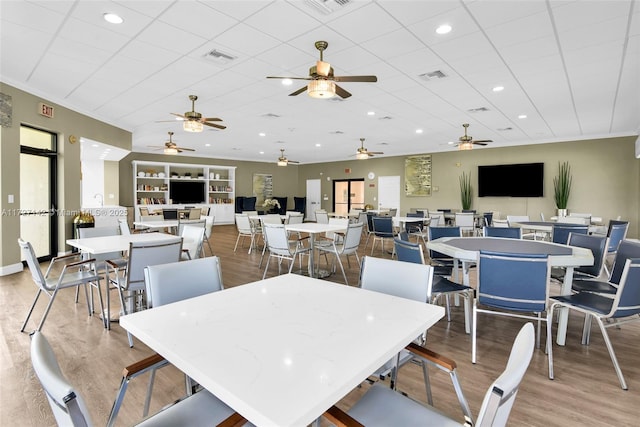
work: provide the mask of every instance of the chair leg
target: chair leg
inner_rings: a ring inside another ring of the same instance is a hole
[[[212,257],[214,254],[212,247],[208,238],[206,239],[205,240],[211,254]],[[203,250],[204,252],[204,247]]]
[[[476,362],[476,346],[477,342],[476,338],[477,326],[477,303],[475,297],[474,300],[472,308],[472,363],[475,364]]]
[[[344,268],[339,255],[337,254],[335,254],[339,265],[341,269],[343,277],[345,281],[345,283],[348,287],[348,281],[345,272]]]
[[[582,341],[581,340],[582,345],[589,345],[590,341],[591,321],[591,315],[585,313],[585,316],[583,328]]]
[[[597,316],[593,316],[597,322],[600,327],[603,337],[615,370],[619,380],[622,390],[628,390],[627,386],[616,356],[605,326],[601,319]]]
[[[20,331],[23,332],[30,317],[34,309],[37,302],[42,291],[43,290],[39,289],[36,295],[29,311]]]
[[[48,303],[42,318],[36,330],[37,331],[41,331],[41,330],[50,310],[57,294],[58,290],[59,289],[57,289],[52,292],[49,303]]]
[[[237,248],[241,235],[240,232],[237,237],[236,242],[234,248],[234,252],[236,252]],[[244,241],[244,236],[243,239]]]
[[[433,406],[433,400],[430,382],[430,379],[428,370],[428,366],[425,362],[421,363],[423,372],[423,375],[425,386],[427,398],[429,405]]]
[[[548,309],[547,316],[547,340],[546,347],[548,359],[548,373],[549,379],[554,380],[553,364],[552,345],[553,347],[552,333],[553,315],[553,311],[555,308],[555,304]]]

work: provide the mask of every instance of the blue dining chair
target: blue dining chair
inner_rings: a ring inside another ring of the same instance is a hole
[[[566,308],[583,313],[585,317],[585,326],[583,330],[583,342],[584,335],[589,333],[591,319],[595,319],[600,329],[622,389],[627,390],[628,388],[614,351],[612,344],[607,332],[607,328],[616,327],[623,323],[640,320],[640,258],[631,258],[625,260],[620,280],[613,297],[590,292],[579,292],[575,294],[550,297],[553,302],[547,314],[547,336],[551,337],[551,329],[554,310],[558,308]],[[554,379],[552,347],[552,340],[548,339],[547,344],[549,379]],[[608,319],[615,321],[605,323]]]
[[[443,276],[451,276],[454,263],[454,259],[449,256],[433,250],[429,250],[429,258],[435,269],[433,274]],[[443,237],[462,237],[461,231],[460,227],[430,227],[428,229],[428,240],[431,241]]]
[[[570,233],[578,234],[576,233],[584,234],[588,234],[588,225],[583,225],[563,223],[553,224],[552,231],[552,242],[566,245],[568,241]]]
[[[547,254],[521,254],[487,251],[480,250],[477,272],[477,296],[474,300],[473,309],[472,332],[472,363],[476,364],[478,313],[490,314],[523,318],[537,321],[536,347],[540,347],[541,322],[546,321],[546,317],[542,317],[542,312],[546,312],[549,293],[549,284],[550,270]]]
[[[519,227],[496,227],[485,226],[483,229],[483,237],[497,237],[518,239],[522,239],[522,229]]]

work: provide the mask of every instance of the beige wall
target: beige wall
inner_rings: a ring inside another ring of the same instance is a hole
[[[553,197],[553,177],[557,174],[558,162],[569,161],[572,169],[573,187],[569,202],[569,211],[589,212],[606,220],[619,216],[630,221],[629,237],[638,237],[640,201],[640,161],[634,157],[634,144],[636,137],[623,137],[560,143],[500,148],[477,149],[469,151],[456,151],[432,154],[432,183],[434,190],[430,197],[408,197],[401,193],[401,213],[405,213],[412,208],[442,208],[461,209],[459,178],[463,171],[471,174],[474,195],[472,209],[479,211],[499,211],[502,217],[508,214],[529,215],[532,220],[538,220],[541,212],[548,218],[556,213]],[[377,180],[379,176],[399,175],[404,183],[404,156],[399,156],[299,166],[299,194],[304,194],[307,179],[321,179],[321,193],[332,197],[332,183],[326,179],[365,178],[365,203],[378,206],[374,199],[377,195]],[[477,197],[477,165],[483,165],[542,162],[545,166],[545,196],[541,198],[519,198]],[[322,202],[322,208],[332,210],[332,200]],[[376,176],[373,180],[367,178],[368,172],[374,172]],[[344,173],[349,167],[352,173]]]
[[[59,230],[58,245],[59,251],[67,250],[65,240],[71,236],[72,215],[64,215],[64,212],[75,211],[80,208],[80,143],[71,144],[68,136],[84,137],[131,151],[131,133],[78,113],[42,98],[30,94],[0,82],[0,92],[12,97],[12,126],[0,128],[0,207],[4,213],[20,207],[19,157],[20,133],[20,124],[26,124],[58,134],[58,207],[60,214],[58,224]],[[19,234],[19,216],[3,215],[0,224],[0,236],[2,243],[0,250],[0,275],[3,268],[19,264],[21,259],[17,241]],[[54,118],[48,118],[38,114],[38,105],[41,101],[54,107]],[[15,203],[8,204],[8,194],[15,195]]]
[[[106,206],[120,205],[119,162],[113,161],[104,161],[104,188],[103,193],[105,207]]]

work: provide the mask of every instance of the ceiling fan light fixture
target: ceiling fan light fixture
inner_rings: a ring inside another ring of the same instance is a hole
[[[288,164],[289,163],[285,160],[278,160],[277,165],[277,166],[286,167]]]
[[[165,148],[164,149],[164,154],[170,155],[174,155],[178,154],[178,150],[176,148],[172,147],[167,147]]]
[[[190,120],[186,120],[184,121],[183,122],[183,129],[188,132],[202,132],[204,128],[204,126],[201,122]]]
[[[320,79],[318,80],[313,80],[308,84],[307,88],[307,92],[310,97],[317,98],[330,98],[335,96],[336,90],[334,81]]]
[[[356,159],[359,160],[365,160],[369,158],[369,157],[368,153],[360,152],[359,151],[356,155]]]
[[[458,145],[458,150],[472,150],[473,148],[473,144],[470,142],[463,142]]]

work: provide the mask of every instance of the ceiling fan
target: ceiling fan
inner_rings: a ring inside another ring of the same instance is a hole
[[[469,126],[468,122],[462,125],[464,128],[464,135],[459,138],[459,142],[450,142],[449,144],[457,146],[459,150],[468,150],[472,149],[474,145],[486,146],[490,142],[494,142],[491,140],[473,140],[472,136],[467,135],[467,129]]]
[[[328,98],[332,97],[336,94],[342,98],[347,98],[352,95],[334,82],[377,82],[377,77],[373,75],[353,76],[334,76],[334,71],[329,63],[323,61],[323,52],[328,46],[328,42],[324,41],[315,41],[315,47],[320,53],[320,60],[315,63],[317,64],[309,69],[309,77],[289,77],[269,76],[266,78],[280,79],[303,80],[310,80],[309,84],[288,95],[293,96],[298,95],[306,90],[311,97],[318,98]]]
[[[164,146],[160,147],[156,146],[149,146],[158,150],[162,149],[164,150],[164,154],[168,154],[173,155],[180,153],[183,151],[196,151],[190,148],[178,147],[172,140],[172,136],[174,132],[169,131],[169,141],[165,142]]]
[[[279,166],[286,166],[290,163],[294,164],[298,164],[300,162],[296,161],[287,159],[284,154],[284,149],[280,149],[281,153],[281,155],[278,159],[277,164]]]
[[[185,131],[194,132],[203,132],[204,125],[220,129],[226,129],[226,126],[209,122],[219,122],[223,119],[212,117],[213,118],[203,117],[201,113],[195,111],[195,101],[199,98],[195,95],[188,95],[192,103],[192,110],[184,113],[185,114],[170,113],[183,119],[183,127]]]
[[[382,152],[378,152],[368,151],[364,146],[364,142],[365,138],[360,138],[361,143],[361,147],[358,148],[356,153],[355,155],[358,160],[362,160],[367,159],[374,156],[374,155],[385,154]]]

